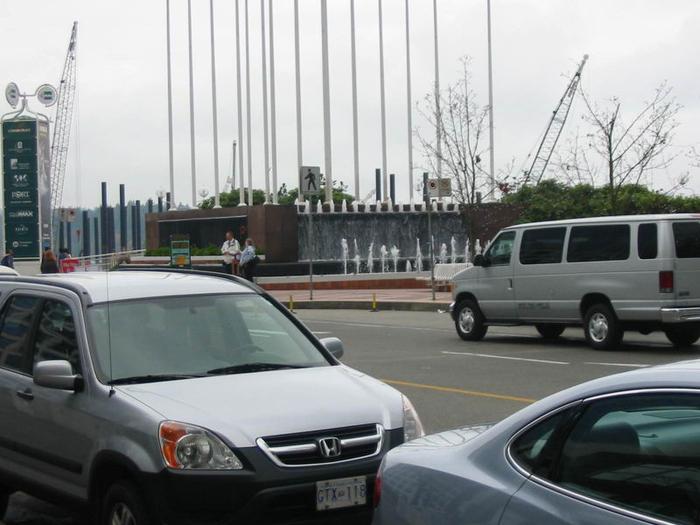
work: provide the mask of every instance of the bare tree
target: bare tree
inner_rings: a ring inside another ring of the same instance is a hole
[[[655,91],[653,98],[644,104],[642,110],[627,121],[623,118],[621,101],[614,97],[603,105],[591,101],[585,92],[581,90],[586,109],[583,119],[592,127],[591,133],[587,137],[588,147],[600,157],[603,165],[601,171],[610,190],[610,213],[617,212],[617,195],[620,187],[626,184],[639,184],[645,174],[668,166],[677,155],[669,152],[678,123],[676,119],[680,106],[672,95],[672,89],[663,82]],[[579,156],[577,164],[582,160]]]
[[[586,184],[595,185],[600,173],[600,167],[591,158],[591,152],[589,147],[583,147],[582,142],[589,146],[591,137],[590,134],[582,138],[578,128],[575,133],[567,139],[561,153],[555,150],[554,157],[552,163],[559,172],[559,178],[569,184]]]
[[[469,58],[462,58],[462,79],[439,94],[429,93],[418,109],[430,126],[429,138],[416,131],[430,171],[435,173],[438,159],[442,162],[443,169],[453,181],[453,196],[461,204],[477,204],[479,193],[483,197],[489,196],[491,191],[489,173],[481,166],[488,150],[488,145],[484,143],[488,113],[488,106],[480,106],[471,85],[471,75],[469,71]],[[435,129],[440,131],[441,148],[437,147]],[[436,96],[440,97],[436,106]]]

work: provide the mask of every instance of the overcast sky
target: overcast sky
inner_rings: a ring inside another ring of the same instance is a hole
[[[78,125],[74,128],[63,204],[95,205],[99,200],[99,181],[109,181],[111,202],[118,198],[118,183],[126,183],[128,198],[147,199],[168,188],[165,0],[0,0],[1,83],[16,81],[24,91],[32,91],[43,82],[58,83],[73,20],[79,21],[78,68]],[[679,148],[700,144],[700,83],[700,2],[692,0],[493,0],[495,147],[497,169],[515,157],[518,168],[533,148],[583,53],[591,54],[581,82],[594,99],[619,96],[625,111],[636,112],[659,84],[667,79],[683,108],[675,142]],[[358,79],[361,192],[364,197],[374,186],[374,168],[381,166],[377,0],[356,0],[358,47]],[[438,0],[441,85],[446,86],[459,78],[461,56],[471,56],[475,88],[482,104],[487,102],[486,0]],[[404,0],[384,0],[385,48],[389,171],[397,174],[397,200],[408,201]],[[333,173],[353,188],[349,0],[328,0],[330,54]],[[278,151],[280,184],[296,185],[296,146],[294,102],[293,0],[274,0],[277,92]],[[300,0],[304,149],[303,164],[323,166],[320,0]],[[214,192],[208,0],[193,0],[197,186]],[[215,0],[221,184],[232,170],[231,142],[236,139],[235,0]],[[172,16],[176,200],[190,201],[190,172],[186,0],[171,0]],[[433,79],[432,0],[411,0],[413,96],[415,104],[430,90]],[[250,0],[253,186],[264,187],[263,163],[260,30],[260,0]],[[675,176],[689,168],[680,160],[670,169],[654,174],[653,186],[667,189]],[[580,99],[573,108],[565,135],[582,126]],[[423,164],[420,150],[415,142],[416,181]],[[700,179],[691,169],[690,191],[699,193]],[[414,126],[425,126],[414,111]],[[11,109],[2,99],[2,113]]]

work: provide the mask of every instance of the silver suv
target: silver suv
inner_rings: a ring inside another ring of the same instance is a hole
[[[646,334],[658,330],[663,330],[675,346],[692,346],[700,337],[700,214],[666,214],[591,218],[526,224],[508,227],[499,233],[484,254],[475,258],[473,267],[457,274],[454,279],[452,311],[458,333],[463,339],[475,341],[483,338],[490,324],[532,324],[544,338],[556,338],[569,326],[583,325],[588,344],[597,349],[612,349],[618,346],[625,330],[636,330]]]
[[[305,326],[259,288],[236,279],[188,272],[143,271],[137,272],[85,273],[36,278],[0,277],[0,520],[12,492],[23,491],[63,503],[77,504],[91,514],[89,523],[117,525],[216,523],[360,523],[369,521],[375,473],[386,451],[423,433],[421,423],[410,402],[393,388],[339,363],[343,345],[335,338],[318,340]]]

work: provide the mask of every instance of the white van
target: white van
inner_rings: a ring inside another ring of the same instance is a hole
[[[476,341],[483,338],[489,325],[534,325],[544,338],[556,338],[569,326],[583,325],[587,342],[596,349],[611,349],[618,346],[625,330],[635,330],[645,334],[661,330],[675,346],[690,346],[700,338],[700,214],[666,214],[591,218],[515,225],[501,231],[484,254],[475,256],[474,266],[457,274],[454,279],[452,313],[458,333],[462,339]]]

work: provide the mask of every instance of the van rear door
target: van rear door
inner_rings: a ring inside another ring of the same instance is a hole
[[[683,221],[674,221],[672,225],[673,237],[675,247],[674,292],[680,306],[700,306],[700,220],[685,220]]]

